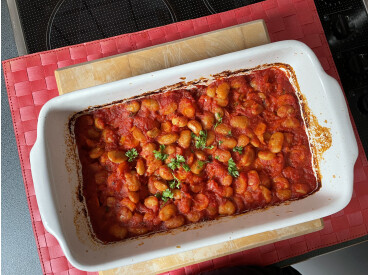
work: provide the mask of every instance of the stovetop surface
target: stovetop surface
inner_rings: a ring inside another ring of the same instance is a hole
[[[263,0],[191,0],[185,1],[175,0],[23,0],[16,0],[16,2],[28,53],[32,53],[119,35],[209,15],[233,9],[258,2]],[[368,31],[367,27],[368,15],[362,0],[314,0],[322,24],[354,119],[363,145],[367,154],[368,140],[368,82],[367,55]]]

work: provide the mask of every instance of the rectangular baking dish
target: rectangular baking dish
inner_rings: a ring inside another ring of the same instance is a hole
[[[78,269],[89,271],[105,270],[173,254],[292,225],[324,217],[339,211],[347,205],[351,199],[353,187],[353,168],[358,155],[358,150],[344,97],[338,82],[325,73],[314,53],[303,43],[296,41],[282,41],[232,53],[106,84],[81,90],[54,98],[45,104],[40,112],[37,129],[37,139],[30,156],[32,173],[38,205],[45,228],[58,240],[68,260]],[[307,100],[307,104],[313,115],[317,117],[319,124],[329,128],[332,138],[332,145],[321,157],[318,164],[322,175],[322,188],[312,195],[300,200],[262,210],[190,226],[190,230],[176,229],[168,233],[159,233],[149,236],[140,237],[113,244],[104,245],[96,242],[90,237],[88,223],[84,213],[84,206],[78,198],[79,179],[75,154],[71,150],[74,141],[69,137],[68,124],[69,120],[75,113],[86,109],[91,106],[102,105],[137,95],[179,82],[185,77],[188,81],[230,70],[253,68],[261,64],[283,63],[289,64],[295,72],[301,92]]]

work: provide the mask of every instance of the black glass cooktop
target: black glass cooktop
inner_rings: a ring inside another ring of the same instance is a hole
[[[28,53],[32,53],[90,41],[133,32],[208,15],[225,11],[262,1],[262,0],[189,0],[185,1],[177,0],[15,0],[16,2]],[[368,15],[362,0],[314,0],[337,68],[346,94],[348,102],[364,147],[367,153],[367,146],[368,128],[367,124],[368,100],[368,75],[367,54],[368,32],[367,27]]]

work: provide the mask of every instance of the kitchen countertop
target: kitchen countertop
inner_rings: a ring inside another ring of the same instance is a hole
[[[2,198],[1,207],[2,212],[1,235],[1,255],[2,259],[1,264],[1,268],[2,274],[12,275],[13,274],[42,274],[42,271],[32,228],[30,215],[27,202],[20,164],[12,120],[4,81],[3,70],[1,70],[1,91],[2,95],[1,100],[1,145],[2,149],[1,160],[2,167],[1,176],[1,194]],[[1,1],[1,9],[2,43],[1,59],[4,60],[18,56],[18,53],[16,48],[7,5],[6,1]]]

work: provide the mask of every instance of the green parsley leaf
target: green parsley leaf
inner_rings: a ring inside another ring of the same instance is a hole
[[[230,175],[234,177],[238,177],[239,176],[239,172],[237,168],[235,163],[231,157],[228,162],[228,171]]]
[[[239,152],[237,153],[242,154],[243,151],[243,147],[241,146],[237,146],[233,148],[233,152]]]
[[[230,130],[227,135],[230,136],[232,136],[232,134],[231,130]]]
[[[181,163],[185,163],[185,158],[181,155],[176,155],[176,158],[172,158],[170,163],[167,164],[168,167],[174,171],[175,169],[180,167],[181,165]]]
[[[218,113],[215,114],[216,120],[217,121],[214,127],[215,128],[220,124],[221,124],[223,119],[220,113],[216,112]]]
[[[136,149],[134,148],[133,148],[129,150],[124,154],[129,158],[128,161],[131,162],[138,156],[138,153]]]
[[[220,145],[224,142],[221,140],[219,140],[218,143]]]
[[[220,158],[220,156],[215,156],[215,159],[219,160]]]
[[[186,164],[183,164],[182,166],[185,171],[188,172],[190,171],[190,167]]]
[[[197,136],[194,134],[192,134],[192,136],[195,140],[195,147],[198,149],[212,149],[214,148],[213,144],[212,146],[206,146],[207,134],[207,132],[203,130],[202,129],[199,133],[199,136]]]
[[[160,193],[156,193],[154,196],[159,199],[161,198],[161,194]]]
[[[179,179],[173,174],[174,180],[170,181],[169,186],[172,189],[177,188],[178,190],[181,186],[181,183]]]
[[[204,166],[206,162],[199,160],[197,162],[197,167],[201,169],[202,167],[203,169],[203,165]]]
[[[166,189],[166,190],[162,192],[162,200],[165,202],[169,201],[168,200],[168,199],[172,199],[174,195],[173,194],[170,189]]]
[[[156,151],[156,150],[153,151],[155,158],[163,161],[167,159],[168,155],[169,154],[163,154],[163,152],[165,148],[165,146],[164,145],[160,145],[160,151]]]

